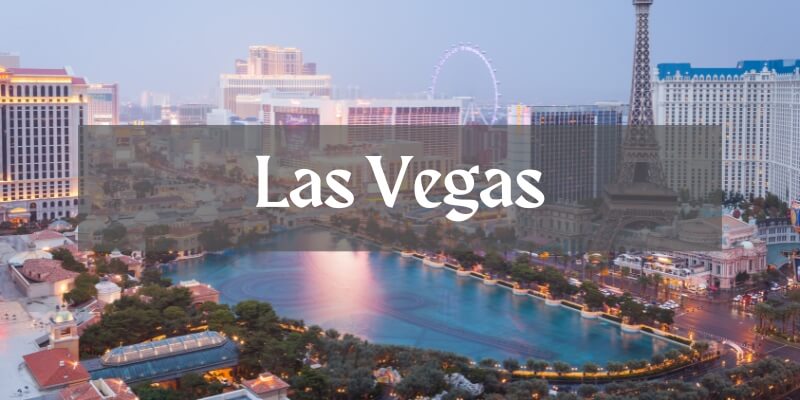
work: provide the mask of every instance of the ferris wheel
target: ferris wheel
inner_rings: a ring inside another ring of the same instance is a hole
[[[432,99],[436,94],[436,88],[438,79],[443,67],[452,56],[459,53],[469,53],[475,55],[483,62],[489,73],[491,80],[493,91],[493,97],[491,107],[490,117],[488,121],[484,120],[490,124],[495,124],[498,120],[498,115],[500,107],[500,101],[499,82],[496,77],[496,70],[493,66],[490,59],[486,55],[485,51],[481,50],[478,46],[470,43],[461,43],[455,45],[445,51],[434,68],[431,85],[429,88],[429,94]]]

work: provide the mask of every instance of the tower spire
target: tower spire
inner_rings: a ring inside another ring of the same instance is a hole
[[[630,101],[629,126],[653,126],[652,98],[650,75],[649,15],[649,13],[653,0],[633,0],[636,16],[636,26]]]
[[[664,186],[665,180],[658,156],[659,148],[653,127],[654,123],[651,84],[649,30],[649,13],[653,0],[633,0],[635,11],[636,24],[630,102],[629,124],[623,143],[622,162],[617,181],[622,184],[630,184],[636,182],[648,182]]]

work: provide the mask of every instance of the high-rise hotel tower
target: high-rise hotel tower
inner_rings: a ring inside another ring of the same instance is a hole
[[[84,124],[86,101],[86,82],[81,78],[74,76],[66,69],[7,68],[0,66],[0,174],[0,221],[22,222],[54,219],[76,216],[78,207],[78,180],[79,128]]]
[[[722,190],[763,197],[768,192],[776,194],[785,201],[800,198],[800,60],[749,60],[740,62],[734,67],[696,67],[688,63],[660,63],[653,77],[655,122],[659,125],[692,125],[721,126]]]

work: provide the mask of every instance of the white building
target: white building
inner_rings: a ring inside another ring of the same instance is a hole
[[[99,282],[95,286],[97,293],[97,299],[102,302],[106,304],[110,304],[121,298],[121,288],[114,283],[108,280],[104,280]]]
[[[686,63],[659,64],[653,78],[654,116],[656,125],[690,125],[721,126],[722,189],[748,195],[763,196],[768,192],[775,193],[784,200],[795,198],[800,194],[800,111],[800,60],[766,60],[762,61],[742,61],[732,68],[698,68]],[[694,176],[685,176],[687,188]]]
[[[88,112],[87,125],[119,125],[119,116],[118,105],[119,101],[118,88],[118,84],[89,84],[87,88],[88,106]]]
[[[18,222],[77,216],[78,192],[79,127],[85,123],[86,100],[85,96],[86,84],[83,79],[72,75],[67,69],[0,68],[0,127],[2,134],[0,153],[0,205],[5,211],[0,214],[0,220],[14,220]]]

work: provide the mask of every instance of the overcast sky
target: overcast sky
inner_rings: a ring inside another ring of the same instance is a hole
[[[429,85],[434,65],[444,50],[459,42],[474,42],[486,51],[497,71],[504,102],[521,102],[533,104],[575,104],[606,100],[628,100],[634,21],[631,0],[528,0],[508,1],[436,0],[370,1],[138,1],[32,1],[14,1],[3,5],[0,27],[0,51],[19,52],[24,66],[41,67],[69,66],[93,82],[119,82],[123,99],[137,99],[142,90],[171,93],[176,100],[187,101],[207,99],[216,87],[219,73],[232,71],[234,58],[246,58],[248,44],[272,44],[302,48],[306,61],[316,61],[320,73],[332,74],[335,86],[357,85],[367,97],[406,96],[424,91]],[[800,58],[799,0],[656,0],[651,13],[652,62],[688,62],[703,66],[731,66],[741,59]],[[460,53],[443,69],[438,90],[450,94],[489,98],[490,80],[479,59]]]

